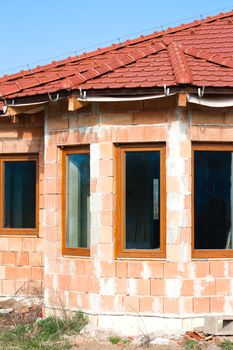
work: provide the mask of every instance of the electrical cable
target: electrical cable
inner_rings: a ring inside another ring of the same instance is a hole
[[[209,15],[215,12],[219,13],[220,12],[231,8],[232,10],[232,6],[229,6],[216,10],[209,11],[204,13],[203,14],[185,18],[171,22],[165,24],[152,27],[139,31],[106,41],[97,43],[87,47],[85,47],[60,54],[58,55],[52,56],[42,59],[36,61],[32,61],[28,63],[18,66],[10,68],[6,70],[0,71],[1,75],[8,72],[18,71],[20,69],[27,68],[27,70],[30,70],[32,66],[38,65],[39,63],[46,62],[71,55],[78,56],[78,53],[82,53],[88,50],[95,49],[100,46],[103,46],[107,44],[113,44],[113,43],[118,41],[119,43],[123,39],[129,38],[133,36],[140,35],[140,34],[152,31],[156,29],[165,30],[164,28],[168,28],[168,26],[177,24],[182,22],[183,21],[196,20],[199,16],[202,20],[204,16]]]

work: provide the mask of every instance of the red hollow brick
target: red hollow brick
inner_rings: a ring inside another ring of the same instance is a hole
[[[106,295],[101,295],[100,298],[101,305],[101,309],[104,311],[112,311],[114,308],[114,296]]]
[[[209,262],[207,261],[197,261],[195,264],[196,273],[196,277],[199,278],[208,276],[210,273],[209,266]]]
[[[224,261],[210,261],[210,275],[214,277],[224,277],[225,273],[224,275],[225,269],[225,265]]]
[[[83,275],[83,277],[86,273],[86,263],[88,263],[84,260],[75,260],[75,273],[78,275]]]
[[[143,266],[142,262],[138,262],[130,261],[128,263],[128,277],[138,278],[142,278],[141,277],[143,270]]]
[[[125,312],[136,313],[140,312],[139,311],[139,297],[137,296],[125,296],[124,299],[124,308]]]
[[[148,261],[147,264],[149,271],[151,271],[151,278],[163,278],[164,274],[164,262],[160,261]]]
[[[127,277],[128,275],[128,262],[124,261],[117,261],[116,264],[116,276],[119,277]]]
[[[164,279],[152,279],[151,282],[151,295],[158,296],[163,296],[164,294]]]
[[[43,268],[41,267],[32,267],[32,279],[34,280],[38,280],[42,281],[43,279]]]
[[[6,267],[6,279],[11,280],[25,280],[31,279],[32,276],[31,269],[30,267],[22,267],[18,266],[20,267]]]
[[[192,314],[193,312],[193,298],[191,297],[186,297],[184,298],[180,298],[180,302],[181,312],[185,314]]]
[[[101,275],[105,277],[111,277],[115,276],[115,262],[107,262],[103,261],[102,263],[101,261]]]
[[[100,160],[100,167],[99,165],[100,176],[113,176],[114,172],[114,161],[112,160]]]
[[[18,252],[16,255],[16,265],[23,265],[21,266],[29,265],[29,254],[28,252]],[[32,254],[34,253],[29,253],[31,254]]]
[[[125,278],[117,278],[115,281],[115,287],[116,295],[127,295],[128,289],[128,280]]]
[[[138,279],[136,280],[137,290],[137,294],[142,296],[146,296],[150,295],[150,280],[148,279]]]
[[[164,265],[164,277],[167,278],[174,278],[179,276],[180,275],[179,266],[177,262],[165,262]]]
[[[198,313],[202,314],[205,313],[209,313],[210,309],[210,298],[208,297],[197,297],[193,299],[193,303],[194,313]]]
[[[113,144],[111,143],[100,143],[100,158],[103,159],[113,159]]]
[[[193,280],[183,280],[181,290],[181,295],[184,296],[192,296],[194,292],[194,284]]]
[[[149,313],[153,312],[153,306],[154,298],[150,296],[146,297],[141,297],[139,300],[139,308],[140,312],[149,312]]]
[[[223,313],[224,311],[224,304],[225,300],[224,297],[217,296],[214,296],[210,297],[210,312],[212,312]]]
[[[11,296],[15,294],[16,290],[15,284],[15,280],[3,280],[2,290],[4,295],[9,295]]]
[[[16,261],[16,253],[14,252],[3,252],[2,255],[2,263],[5,265],[15,265]]]
[[[174,313],[176,314],[180,312],[179,298],[172,298],[164,297],[164,313],[174,314]]]

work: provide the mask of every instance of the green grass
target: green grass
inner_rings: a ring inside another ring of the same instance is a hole
[[[81,330],[88,322],[87,318],[82,312],[78,312],[72,317],[64,319],[59,318],[55,317],[49,317],[45,319],[40,320],[30,324],[24,325],[19,325],[12,329],[8,330],[0,329],[0,350],[48,350],[66,350],[71,348],[67,340],[64,336],[67,335],[78,334]]]
[[[220,344],[220,347],[224,350],[233,350],[233,344],[230,340],[226,339]]]
[[[117,344],[121,343],[122,344],[126,344],[130,343],[130,339],[128,338],[121,337],[116,335],[112,336],[111,336],[107,339],[113,344]]]
[[[193,339],[186,339],[185,344],[185,350],[201,350],[201,347],[197,340]]]

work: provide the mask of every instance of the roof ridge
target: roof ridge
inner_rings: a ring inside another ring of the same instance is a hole
[[[221,19],[233,16],[233,10],[227,12],[218,14],[214,16],[209,16],[203,19],[199,20],[195,20],[189,23],[185,24],[181,24],[175,27],[170,28],[157,32],[152,33],[145,36],[141,36],[137,38],[129,40],[129,39],[121,43],[116,44],[116,43],[106,47],[97,49],[88,53],[85,52],[78,56],[70,56],[64,59],[57,61],[53,61],[45,65],[39,65],[31,69],[26,70],[22,70],[17,73],[10,74],[6,74],[0,78],[0,82],[12,80],[19,78],[23,76],[27,76],[33,74],[37,72],[42,71],[60,66],[64,64],[76,62],[83,60],[87,58],[92,58],[96,56],[128,46],[160,37],[168,34],[172,34],[184,30],[199,26],[199,25],[207,23]]]
[[[196,58],[200,58],[212,63],[213,63],[230,68],[233,68],[233,59],[230,57],[225,58],[219,54],[214,54],[202,49],[195,49],[194,47],[190,46],[190,47],[184,50],[184,53],[190,56],[192,56]]]
[[[168,45],[167,51],[168,49],[169,58],[171,62],[172,67],[174,71],[174,74],[176,83],[181,84],[187,84],[192,83],[192,76],[191,71],[186,60],[183,49],[180,45],[179,46],[175,40]]]

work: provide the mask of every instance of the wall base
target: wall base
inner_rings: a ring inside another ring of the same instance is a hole
[[[159,334],[160,336],[164,335],[171,336],[178,336],[184,333],[185,331],[192,330],[197,327],[204,327],[204,316],[196,317],[180,317],[176,315],[167,317],[165,316],[151,316],[129,315],[119,315],[101,314],[97,315],[95,314],[91,314],[87,312],[88,317],[91,324],[98,329],[102,331],[108,331],[113,332],[120,335],[129,336],[136,336],[154,333],[155,332]],[[46,307],[44,309],[44,316],[49,316],[53,315],[60,316],[64,313],[64,310],[53,309]],[[68,310],[67,312],[73,312]]]
[[[97,325],[100,330],[109,330],[113,331],[118,334],[126,335],[131,336],[137,336],[143,334],[148,334],[152,333],[157,332],[161,335],[178,335],[183,333],[188,330],[191,330],[196,327],[200,327],[204,325],[204,318],[191,318],[187,319],[177,318],[171,318],[152,316],[138,316],[120,315],[122,316],[114,315],[98,315],[98,323]],[[90,316],[90,322],[92,322],[92,318]]]

